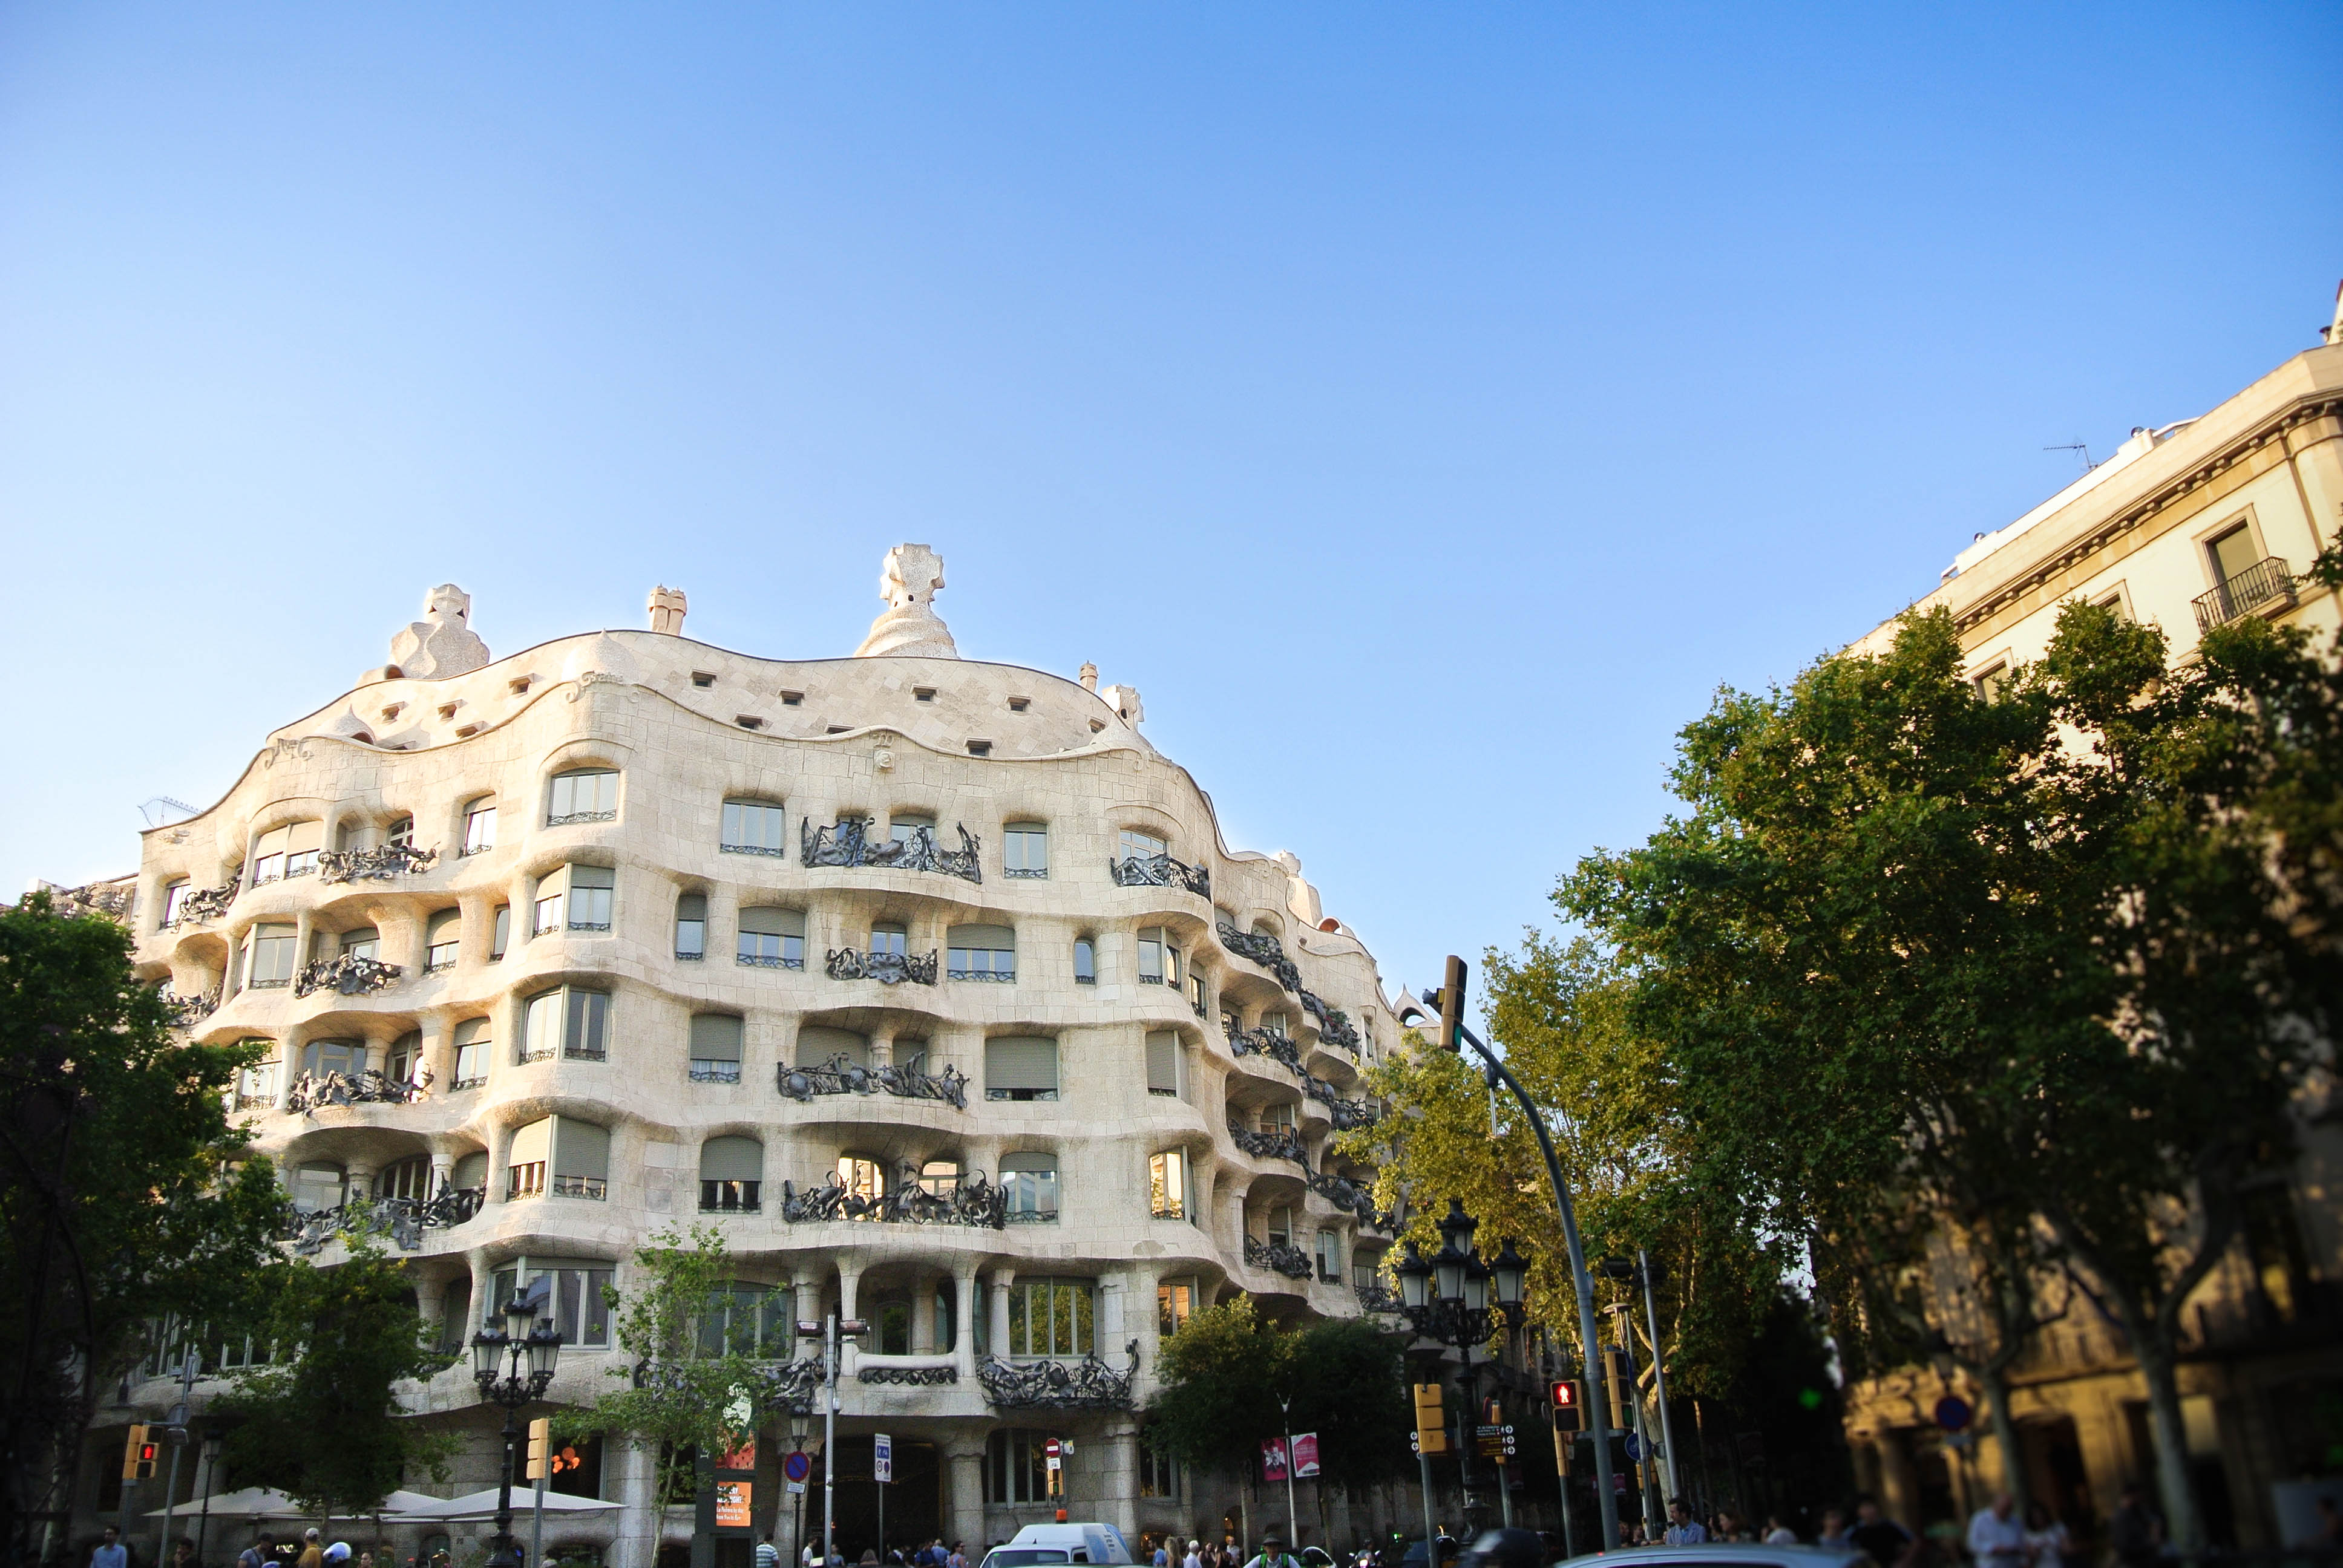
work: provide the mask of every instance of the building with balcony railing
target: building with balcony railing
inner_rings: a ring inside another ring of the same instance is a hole
[[[913,545],[888,557],[886,608],[856,657],[787,662],[729,652],[683,638],[680,594],[654,596],[653,630],[586,633],[492,660],[449,587],[355,688],[276,733],[216,805],[145,836],[138,875],[112,890],[146,978],[171,989],[193,1039],[264,1042],[235,1097],[302,1210],[289,1243],[330,1265],[337,1230],[364,1206],[409,1261],[423,1312],[453,1348],[517,1288],[550,1275],[568,1346],[551,1398],[578,1402],[611,1386],[611,1322],[598,1287],[629,1290],[636,1250],[657,1233],[705,1222],[721,1229],[740,1271],[715,1337],[786,1364],[801,1354],[789,1325],[833,1312],[874,1325],[843,1365],[840,1473],[867,1476],[871,1432],[894,1438],[889,1534],[995,1541],[1053,1512],[1025,1462],[1047,1436],[1074,1439],[1064,1505],[1137,1532],[1216,1532],[1232,1503],[1142,1452],[1136,1422],[1159,1342],[1201,1304],[1244,1292],[1287,1318],[1362,1312],[1391,1231],[1330,1140],[1377,1114],[1361,1084],[1377,1042],[1400,1039],[1372,958],[1284,856],[1231,849],[1198,784],[1144,739],[1135,690],[960,658],[930,602],[941,563]],[[560,1531],[618,1568],[648,1568],[691,1523],[652,1496],[652,1456],[613,1443],[589,1477],[623,1512]],[[414,1396],[423,1418],[465,1433],[457,1490],[494,1481],[494,1426],[460,1363]],[[136,1379],[101,1413],[93,1454],[169,1393]],[[758,1527],[788,1526],[770,1423],[754,1494]],[[840,1485],[841,1539],[870,1542],[870,1486]]]
[[[2163,629],[2176,661],[2191,659],[2205,631],[2244,615],[2309,628],[2323,644],[2338,625],[2337,596],[2301,576],[2343,525],[2343,307],[2321,347],[2299,354],[2201,417],[2134,433],[2109,458],[2006,528],[1978,536],[1915,608],[1952,611],[1974,679],[1987,694],[2012,666],[2042,654],[2062,607],[2078,598]],[[2249,1547],[2280,1545],[2273,1484],[2337,1472],[2334,1430],[2325,1412],[2343,1406],[2343,1202],[2329,1173],[2343,1161],[2343,1124],[2330,1098],[2303,1107],[2302,1156],[2255,1192],[2238,1241],[2185,1307],[2181,1381],[2190,1461],[2217,1543]],[[2156,1468],[2144,1387],[2120,1329],[2078,1291],[2062,1321],[2038,1332],[2012,1374],[2019,1432],[2036,1496],[2064,1514],[2080,1542],[2100,1541],[2124,1481],[2151,1482]],[[1989,1434],[1965,1454],[1950,1450],[1929,1415],[1946,1383],[1934,1367],[1873,1378],[1848,1390],[1847,1427],[1861,1473],[1899,1517],[1916,1523],[1967,1515],[1992,1491],[2002,1463]],[[1893,622],[1874,630],[1860,646],[1884,647]]]

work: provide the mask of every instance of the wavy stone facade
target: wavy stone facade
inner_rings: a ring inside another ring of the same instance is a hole
[[[451,1346],[515,1281],[556,1272],[569,1343],[551,1399],[577,1402],[608,1386],[618,1358],[592,1298],[603,1271],[625,1292],[636,1247],[663,1230],[715,1223],[741,1263],[732,1330],[778,1359],[799,1353],[782,1324],[834,1311],[875,1325],[843,1367],[840,1473],[875,1430],[898,1445],[888,1533],[994,1541],[1059,1505],[1034,1496],[1043,1436],[1074,1439],[1064,1506],[1138,1531],[1219,1529],[1222,1510],[1143,1455],[1133,1423],[1163,1324],[1236,1291],[1289,1315],[1353,1313],[1389,1236],[1328,1141],[1336,1127],[1371,1117],[1361,1070],[1398,1032],[1367,951],[1322,910],[1294,859],[1227,849],[1203,790],[1139,734],[1136,692],[959,658],[930,604],[941,563],[911,546],[890,555],[887,610],[860,658],[789,662],[750,658],[685,639],[680,593],[654,595],[653,631],[581,634],[496,660],[468,653],[469,600],[447,587],[401,638],[458,673],[417,680],[392,667],[274,736],[217,805],[146,835],[130,915],[143,971],[183,999],[196,1038],[271,1041],[273,1060],[238,1096],[311,1219],[294,1243],[330,1261],[333,1208],[363,1195],[383,1209]],[[612,1443],[590,1478],[624,1513],[552,1534],[632,1568],[689,1533],[689,1510],[654,1507],[649,1458]],[[493,1421],[459,1365],[420,1392],[416,1407],[469,1433],[454,1491],[494,1482]],[[769,1425],[756,1521],[789,1533]],[[170,1382],[133,1382],[100,1423],[170,1402]],[[870,1490],[844,1484],[839,1506],[846,1541]],[[85,1473],[113,1462],[102,1429]]]

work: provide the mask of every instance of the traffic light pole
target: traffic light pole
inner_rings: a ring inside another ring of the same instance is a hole
[[[1655,1395],[1661,1426],[1662,1455],[1668,1496],[1671,1500],[1679,1495],[1675,1449],[1667,1399],[1664,1355],[1662,1352],[1647,1251],[1640,1247],[1637,1253],[1638,1268],[1646,1309],[1647,1327],[1653,1350]]]
[[[1604,1551],[1617,1551],[1620,1542],[1618,1513],[1610,1454],[1605,1389],[1592,1282],[1575,1219],[1574,1203],[1547,1124],[1523,1086],[1502,1060],[1459,1020],[1454,1026],[1457,1039],[1472,1046],[1486,1064],[1487,1075],[1507,1088],[1523,1110],[1539,1142],[1558,1205],[1575,1292],[1589,1386],[1588,1414],[1594,1439],[1597,1493]]]

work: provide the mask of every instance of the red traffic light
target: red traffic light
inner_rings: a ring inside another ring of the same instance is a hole
[[[1574,1381],[1558,1381],[1551,1384],[1551,1402],[1558,1408],[1576,1408],[1579,1402],[1579,1384]]]

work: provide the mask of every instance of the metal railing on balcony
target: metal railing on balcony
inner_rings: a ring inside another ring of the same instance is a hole
[[[395,1198],[354,1198],[330,1208],[295,1211],[279,1235],[293,1243],[297,1253],[314,1254],[341,1232],[387,1234],[399,1250],[412,1251],[420,1249],[423,1231],[458,1226],[478,1214],[485,1198],[485,1188],[446,1189],[430,1200]]]
[[[1311,1257],[1301,1249],[1287,1243],[1258,1241],[1247,1234],[1243,1247],[1243,1261],[1250,1265],[1265,1268],[1287,1277],[1298,1280],[1307,1280],[1314,1277],[1315,1268]]]
[[[335,959],[311,961],[299,970],[292,985],[295,996],[303,998],[317,990],[330,990],[347,997],[368,994],[384,990],[402,977],[402,967],[357,954],[347,954]]]
[[[832,1171],[821,1185],[801,1191],[784,1181],[779,1213],[789,1223],[844,1221],[882,1223],[950,1224],[1000,1230],[1007,1223],[1008,1198],[1007,1191],[974,1171],[938,1192],[920,1183],[916,1169],[906,1162],[890,1189],[880,1193],[858,1192],[845,1186]]]
[[[317,864],[321,882],[331,884],[367,879],[388,879],[431,869],[439,856],[438,849],[422,849],[408,844],[390,844],[348,850],[327,850],[319,852]]]
[[[840,1053],[817,1066],[779,1065],[777,1075],[779,1091],[784,1097],[809,1102],[819,1095],[885,1093],[898,1098],[930,1100],[945,1102],[959,1110],[966,1110],[966,1076],[949,1064],[937,1073],[908,1065],[864,1066]]]
[[[847,819],[829,827],[817,828],[809,820],[801,829],[801,863],[807,867],[875,867],[929,871],[981,883],[980,842],[963,827],[956,825],[962,848],[950,851],[939,847],[933,829],[923,826],[906,829],[902,838],[873,839],[869,832],[876,819]]]
[[[304,1073],[295,1080],[287,1092],[285,1109],[289,1112],[311,1116],[318,1108],[368,1103],[405,1104],[425,1098],[429,1080],[427,1069],[421,1082],[396,1079],[379,1070],[368,1070],[352,1075],[340,1072]]]
[[[1232,1122],[1228,1129],[1232,1140],[1244,1151],[1258,1158],[1285,1159],[1308,1169],[1307,1148],[1296,1132],[1290,1129],[1280,1128],[1273,1131],[1254,1131]]]
[[[210,920],[223,914],[233,901],[241,885],[242,872],[237,871],[220,886],[207,889],[190,890],[180,897],[165,929],[173,929],[188,923]]]
[[[2286,563],[2278,558],[2265,558],[2223,581],[2219,586],[2192,600],[2201,632],[2240,617],[2290,607],[2298,601],[2295,581]]]
[[[829,950],[826,954],[825,971],[833,980],[869,979],[890,986],[908,981],[931,986],[937,984],[939,955],[933,949],[925,956],[850,950]]]
[[[1182,862],[1167,854],[1111,858],[1110,868],[1112,879],[1119,886],[1160,886],[1179,888],[1205,898],[1211,897],[1209,869]]]

